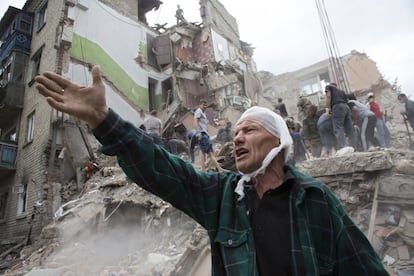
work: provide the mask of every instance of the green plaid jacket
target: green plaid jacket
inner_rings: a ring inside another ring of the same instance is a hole
[[[254,242],[252,230],[247,213],[247,200],[238,201],[234,189],[240,175],[232,172],[222,173],[207,173],[195,170],[192,165],[152,143],[152,139],[143,132],[121,118],[110,109],[108,116],[93,132],[102,145],[101,151],[108,155],[116,155],[119,163],[129,178],[145,189],[170,203],[187,214],[207,229],[210,240],[212,257],[212,274],[237,276],[246,275],[258,275]],[[297,225],[299,241],[295,243],[295,239],[291,238],[292,247],[291,252],[293,272],[298,276],[298,256],[303,257],[304,261],[302,271],[306,271],[306,275],[388,275],[364,234],[356,227],[346,213],[341,203],[329,190],[326,186],[307,175],[301,173],[290,166],[289,169],[296,179],[290,198],[290,225],[293,230]]]

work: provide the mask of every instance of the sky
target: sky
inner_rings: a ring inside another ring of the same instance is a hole
[[[329,0],[324,3],[334,34],[340,55],[347,55],[353,50],[365,53],[375,62],[385,79],[392,83],[397,79],[403,93],[409,94],[413,100],[414,96],[414,0],[346,0]],[[254,58],[258,70],[268,71],[276,75],[302,68],[328,58],[315,0],[259,0],[256,6],[252,1],[229,0],[221,0],[221,2],[236,19],[239,26],[240,39],[255,46]],[[178,4],[183,9],[185,18],[192,22],[201,22],[199,14],[199,1],[193,0],[164,0],[164,4],[157,11],[153,11],[147,14],[148,21],[151,27],[156,23],[173,25],[175,21],[174,15]],[[0,15],[3,15],[9,5],[22,9],[25,0],[6,1],[2,0],[0,4]]]

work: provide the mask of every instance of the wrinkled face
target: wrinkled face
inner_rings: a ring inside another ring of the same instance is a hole
[[[235,131],[235,135],[233,140],[234,144],[234,153],[236,165],[238,170],[243,173],[251,173],[260,167],[264,159],[270,151],[272,149],[280,144],[280,140],[271,134],[259,124],[253,121],[245,120],[236,126]]]

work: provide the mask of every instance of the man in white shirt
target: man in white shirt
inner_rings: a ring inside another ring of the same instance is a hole
[[[156,110],[152,110],[150,114],[152,116],[147,117],[144,121],[144,125],[146,129],[146,132],[153,138],[155,143],[160,145],[164,145],[163,144],[161,137],[160,137],[162,129],[162,122],[157,116],[157,112]]]
[[[222,172],[223,170],[216,160],[213,149],[208,132],[208,120],[205,111],[207,108],[207,100],[200,100],[199,107],[194,114],[194,118],[197,131],[197,135],[199,135],[198,141],[200,152],[200,160],[201,170],[206,171],[206,155],[208,155],[216,168],[218,172]]]

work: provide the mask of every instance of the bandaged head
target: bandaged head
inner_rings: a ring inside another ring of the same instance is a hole
[[[284,149],[284,161],[287,162],[290,149],[292,143],[292,139],[286,124],[283,118],[279,115],[269,109],[263,107],[255,106],[245,111],[237,122],[236,126],[243,122],[247,120],[252,121],[260,125],[265,129],[272,135],[280,139],[280,145],[270,150],[269,152],[262,162],[262,165],[256,170],[250,173],[244,174],[241,171],[242,177],[239,181],[235,190],[236,193],[240,195],[239,200],[244,197],[244,182],[249,182],[251,178],[264,173],[266,169],[273,159]]]

